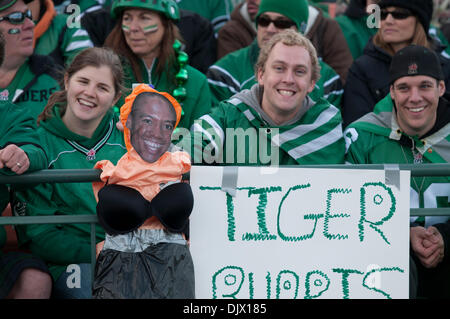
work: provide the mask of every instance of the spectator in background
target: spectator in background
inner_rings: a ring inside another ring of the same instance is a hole
[[[378,30],[379,26],[377,11],[374,10],[375,6],[371,7],[367,7],[370,5],[376,5],[380,0],[351,0],[349,5],[344,14],[336,17],[335,19],[339,24],[343,32],[354,59],[358,58],[362,54],[367,43],[373,35],[375,35]],[[445,50],[449,58],[450,49],[448,46],[448,41],[440,30],[434,26],[430,24],[428,35],[446,47]]]
[[[75,22],[75,18],[70,19],[69,15],[56,13],[52,0],[33,0],[27,4],[32,13],[33,19],[36,23],[34,31],[35,54],[48,55],[52,57],[56,63],[63,68],[70,64],[74,56],[85,48],[94,47],[86,30],[77,26]]]
[[[344,14],[340,15],[335,18],[341,28],[354,60],[363,54],[363,50],[370,38],[376,33],[378,29],[375,25],[376,21],[372,21],[373,27],[368,27],[368,17],[367,6],[378,2],[378,0],[351,0]]]
[[[345,83],[348,70],[353,61],[350,51],[344,40],[344,36],[338,24],[332,19],[328,17],[319,9],[311,5],[308,5],[308,18],[306,28],[304,32],[307,38],[311,40],[317,51],[319,58],[329,65],[340,76],[342,83]],[[219,32],[218,43],[218,57],[221,58],[227,54],[250,45],[256,36],[256,24],[255,20],[259,7],[260,1],[251,0],[239,6],[233,11],[231,19]]]
[[[123,134],[115,128],[119,118],[112,108],[121,95],[123,73],[119,57],[110,50],[102,48],[87,48],[76,56],[64,75],[64,89],[54,93],[39,118],[37,133],[49,159],[48,169],[92,169],[97,161],[107,159],[114,163],[126,152],[123,140]],[[48,265],[54,281],[52,298],[90,298],[92,285],[90,232],[91,228],[89,224],[35,224],[17,227],[19,243],[44,260]],[[41,183],[32,189],[15,191],[12,207],[16,215],[40,216],[96,214],[96,202],[90,183]],[[71,268],[67,265],[77,265],[80,285],[72,287],[66,284],[76,268]],[[105,235],[103,229],[97,224],[95,234],[97,241],[102,241]]]
[[[41,113],[51,94],[59,88],[58,82],[55,77],[54,61],[49,56],[41,56],[33,54],[34,28],[30,11],[23,0],[0,0],[0,30],[3,34],[5,38],[5,59],[3,63],[0,67],[0,100],[7,101],[26,107],[30,112],[31,116],[35,118]]]
[[[308,4],[306,0],[261,0],[258,13],[256,17],[257,25],[257,36],[251,45],[227,55],[210,67],[207,73],[208,80],[214,99],[214,105],[229,98],[242,90],[251,88],[256,82],[254,67],[261,47],[274,35],[286,29],[293,29],[301,32],[305,30],[308,19]],[[331,67],[319,59],[321,76],[316,83],[315,89],[311,92],[310,96],[315,100],[324,97],[334,105],[340,108],[340,101],[342,94],[342,84],[339,76]]]
[[[157,91],[170,93],[182,106],[183,110],[179,127],[188,128],[192,125],[193,121],[209,111],[211,107],[211,96],[205,75],[187,64],[187,55],[181,51],[180,37],[178,29],[174,23],[179,17],[178,8],[174,2],[143,2],[139,0],[116,0],[112,8],[112,15],[117,21],[116,25],[106,40],[104,45],[111,48],[122,57],[123,61],[125,77],[125,86],[129,94],[134,83],[143,83],[152,85]],[[178,48],[174,48],[174,44],[178,44]]]
[[[21,174],[45,168],[47,163],[47,159],[44,151],[39,145],[39,139],[35,131],[36,127],[34,119],[29,115],[28,111],[7,101],[0,101],[0,116],[1,120],[0,131],[0,174],[5,175]],[[45,299],[50,297],[52,285],[52,280],[47,267],[43,261],[36,257],[26,253],[15,251],[2,254],[2,249],[6,241],[6,233],[4,227],[0,225],[0,299]],[[10,195],[7,185],[0,185],[0,211],[3,211],[9,202]],[[0,31],[0,66],[3,62],[5,39]]]
[[[348,70],[353,61],[352,56],[339,25],[335,20],[328,17],[319,9],[311,5],[308,5],[308,21],[306,29],[304,33],[308,39],[310,39],[317,51],[318,56],[332,68],[338,73],[343,84],[345,84]]]
[[[246,47],[251,44],[256,36],[256,26],[255,19],[259,8],[260,0],[245,0],[234,9],[231,14],[230,19],[218,32],[217,45],[217,58],[219,59],[227,54],[242,48]]]
[[[308,96],[320,76],[320,65],[313,45],[308,39],[295,30],[289,29],[278,33],[265,43],[259,55],[255,68],[258,83],[254,84],[250,89],[241,91],[228,100],[220,103],[211,113],[201,117],[191,128],[194,144],[197,140],[202,142],[191,145],[193,164],[199,163],[225,165],[274,165],[340,164],[344,161],[345,146],[342,131],[342,123],[340,110],[321,97],[315,101]],[[229,129],[240,129],[256,139],[249,143],[247,138],[238,138],[235,143],[235,135],[229,136]],[[271,145],[270,152],[264,150],[262,145]],[[197,158],[199,154],[203,155],[201,159]]]
[[[210,21],[213,26],[214,31],[217,39],[218,32],[225,24],[230,18],[230,14],[233,9],[233,5],[231,0],[174,0],[178,5],[180,9],[188,10],[196,13],[200,15]]]
[[[376,104],[374,110],[348,126],[344,133],[347,146],[347,161],[357,164],[384,164],[388,163],[421,165],[423,163],[450,163],[450,107],[445,87],[444,77],[439,60],[434,51],[421,46],[411,45],[397,51],[392,60],[389,71],[389,80],[390,94]],[[415,261],[411,263],[411,270],[415,270],[417,265],[418,276],[417,297],[450,298],[450,259],[448,255],[450,242],[450,224],[448,216],[426,216],[428,217],[411,218],[410,238],[411,244],[411,255]],[[410,208],[418,208],[449,207],[450,177],[428,177],[411,177],[411,187]],[[412,298],[416,295],[414,280],[410,285]]]
[[[379,4],[381,11],[381,19],[380,28],[375,35],[368,43],[362,56],[355,60],[350,69],[344,91],[343,111],[344,127],[360,117],[372,111],[375,104],[389,93],[389,66],[393,56],[396,52],[410,44],[416,44],[431,48],[439,54],[447,86],[450,86],[450,60],[441,55],[443,48],[439,46],[427,35],[433,10],[433,0],[381,0]]]
[[[216,48],[217,44],[213,28],[210,22],[198,14],[188,10],[180,10],[180,17],[179,21],[174,21],[180,31],[183,45],[183,49],[189,56],[188,64],[205,74],[208,68],[216,61]],[[89,34],[95,46],[103,46],[107,37],[116,24],[116,20],[111,17],[110,8],[105,8],[101,7],[95,10],[87,12],[81,16],[81,25]]]

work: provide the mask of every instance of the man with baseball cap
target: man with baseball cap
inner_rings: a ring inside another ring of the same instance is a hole
[[[376,105],[373,112],[366,115],[349,125],[344,134],[347,148],[346,158],[349,162],[358,164],[393,163],[405,164],[450,163],[450,106],[445,91],[444,78],[438,57],[433,51],[419,45],[410,45],[397,52],[393,58],[390,67],[390,93]],[[450,246],[450,224],[447,216],[411,217],[410,237],[411,255],[411,279],[413,279],[416,266],[418,279],[417,291],[413,280],[410,284],[410,295],[421,297],[450,297],[450,269],[448,253]],[[450,177],[425,177],[411,177],[411,208],[450,207]]]
[[[249,89],[258,82],[255,76],[255,65],[261,48],[267,42],[276,34],[288,29],[293,29],[303,34],[306,29],[309,13],[307,0],[261,0],[258,12],[256,16],[256,24],[257,32],[256,39],[248,46],[225,56],[209,68],[207,73],[208,81],[215,104],[228,99],[235,94],[245,89]],[[339,107],[342,94],[342,83],[338,74],[326,63],[320,60],[320,79],[316,82],[316,86],[309,96],[315,101],[324,96],[331,104]]]
[[[32,20],[31,12],[27,6],[28,0],[0,0],[0,31],[4,34],[5,40],[5,59],[3,63],[0,67],[0,101],[8,101],[26,107],[34,118],[37,118],[45,106],[50,95],[59,88],[58,81],[55,79],[54,60],[47,56],[34,55],[34,23]]]

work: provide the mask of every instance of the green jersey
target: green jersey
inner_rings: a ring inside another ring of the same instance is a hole
[[[450,131],[449,112],[444,112],[450,107],[444,99],[440,101],[438,117],[442,120],[439,128],[425,137],[409,136],[402,132],[397,123],[391,97],[388,95],[376,105],[374,111],[364,116],[347,127],[344,133],[347,149],[346,160],[351,163],[360,164],[396,164],[445,163],[450,163]],[[450,177],[411,177],[411,208],[421,208],[450,207]],[[446,221],[448,217],[426,217],[426,226]]]
[[[37,131],[39,135],[41,144],[45,149],[49,158],[48,169],[92,169],[97,161],[108,159],[115,164],[126,151],[124,144],[123,133],[116,129],[118,117],[111,112],[105,115],[91,138],[78,135],[70,131],[62,121],[57,107],[55,107],[52,118],[42,121]],[[28,246],[34,254],[46,261],[55,281],[69,264],[90,263],[90,224],[37,224],[17,227],[19,243]],[[91,183],[42,183],[32,189],[15,192],[12,207],[15,215],[41,216],[64,215],[96,215],[96,202]],[[96,238],[98,242],[104,239],[104,230],[96,224]]]
[[[59,14],[54,17],[48,29],[41,36],[37,41],[34,52],[36,54],[51,56],[55,61],[57,63],[62,66],[66,66],[70,64],[74,57],[80,52],[85,49],[94,46],[86,30],[76,26],[75,20],[70,24],[67,22],[71,19],[69,15],[63,14]]]
[[[51,94],[59,89],[59,85],[55,77],[55,73],[52,67],[54,63],[49,57],[36,55],[32,55],[19,69],[10,84],[5,88],[0,88],[0,101],[8,101],[24,107],[29,110],[31,117],[36,118],[41,113],[47,103],[47,101]]]
[[[40,145],[39,138],[36,132],[36,127],[35,120],[26,109],[8,102],[0,102],[0,117],[2,120],[2,124],[0,127],[0,150],[10,144],[14,144],[20,147],[27,155],[30,162],[29,168],[26,172],[30,172],[47,167],[47,158],[43,148]],[[9,191],[6,185],[0,185],[0,209],[2,212],[9,202]],[[2,226],[0,226],[0,249],[4,244],[6,239],[6,235]],[[0,174],[5,175],[11,175],[16,174],[7,168],[0,169]]]
[[[379,29],[375,27],[372,28],[367,26],[368,22],[368,15],[360,18],[352,18],[345,15],[340,15],[335,18],[341,28],[351,53],[354,60],[363,54],[364,48],[369,40]]]
[[[228,99],[233,95],[245,89],[249,89],[257,82],[254,69],[260,50],[256,40],[254,40],[251,45],[239,50],[230,53],[222,58],[209,68],[207,73],[208,81],[213,97],[213,102],[216,106],[220,102]],[[314,89],[309,95],[315,101],[323,97],[336,107],[340,108],[343,91],[342,83],[338,74],[329,66],[324,62],[320,60],[319,61],[321,67],[320,78],[317,82]]]
[[[179,7],[181,9],[192,11],[200,15],[210,21],[213,26],[216,35],[222,26],[230,19],[230,15],[233,9],[233,5],[231,0],[176,0]]]
[[[245,90],[223,102],[209,114],[202,116],[191,128],[193,139],[192,156],[194,164],[200,163],[224,165],[298,165],[321,164],[338,164],[344,162],[345,149],[341,121],[340,111],[323,98],[315,101],[307,97],[303,103],[302,108],[294,119],[282,125],[276,125],[260,107],[261,91],[257,83],[249,90]]]

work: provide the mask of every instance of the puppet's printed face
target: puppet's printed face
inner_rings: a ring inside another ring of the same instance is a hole
[[[171,141],[171,137],[176,121],[176,115],[172,106],[162,99],[157,97],[151,96],[141,100],[133,106],[133,110],[128,119],[126,125],[130,130],[130,137],[132,146],[141,157],[141,158],[150,163],[157,161],[169,148]]]

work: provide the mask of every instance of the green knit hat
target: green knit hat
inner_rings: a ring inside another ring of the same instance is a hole
[[[256,21],[261,14],[265,12],[273,12],[281,14],[288,18],[296,23],[298,31],[302,33],[306,30],[307,20],[308,22],[308,4],[307,0],[261,0],[258,13],[257,12]]]

